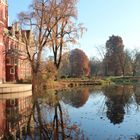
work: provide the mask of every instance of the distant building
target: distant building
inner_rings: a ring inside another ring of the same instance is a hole
[[[22,37],[22,35],[25,33],[30,36],[31,32],[28,30],[21,30],[19,25],[18,22],[13,24],[12,26],[8,27],[8,8],[7,1],[5,0],[0,0],[0,83],[2,83],[8,81],[17,81],[27,79],[30,77],[31,77],[31,70],[30,65],[27,59],[26,60],[25,45],[23,42]]]

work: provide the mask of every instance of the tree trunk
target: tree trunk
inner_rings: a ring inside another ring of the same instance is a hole
[[[32,95],[35,96],[36,95],[38,90],[37,91],[38,86],[37,81],[37,79],[38,81],[37,76],[38,78],[37,73],[33,72],[32,75]]]
[[[136,74],[136,70],[134,68],[133,73],[133,78]]]

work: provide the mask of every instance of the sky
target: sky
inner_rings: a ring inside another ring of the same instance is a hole
[[[125,48],[126,49],[140,49],[140,0],[79,0],[79,3],[77,4],[78,14],[78,19],[77,23],[83,23],[87,30],[79,41],[79,45],[72,47],[74,48],[78,47],[83,50],[84,50],[88,57],[94,57],[94,56],[98,57],[99,53],[98,55],[97,47],[104,46],[109,37],[113,35],[117,35],[121,37],[122,37]],[[31,0],[21,0],[23,1],[15,0],[8,0],[9,8],[9,22],[10,24],[17,19],[17,14],[22,11],[27,11],[28,7],[31,2]]]

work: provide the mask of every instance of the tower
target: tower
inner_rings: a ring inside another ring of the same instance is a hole
[[[5,80],[5,52],[4,37],[4,28],[7,28],[8,26],[8,7],[7,0],[0,0],[0,83],[4,82]]]
[[[8,25],[8,5],[7,0],[0,0],[0,25],[4,25],[2,26],[7,27]]]

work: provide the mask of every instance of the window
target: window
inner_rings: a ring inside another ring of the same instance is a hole
[[[13,58],[11,58],[11,65],[14,65],[15,63],[15,59]]]
[[[8,50],[10,50],[10,46],[11,47],[9,43],[8,45]]]
[[[13,68],[10,69],[10,74],[15,74],[15,69]]]
[[[10,58],[7,58],[6,60],[6,64],[10,64]]]
[[[15,59],[14,61],[17,66],[18,63],[18,59]]]
[[[15,100],[14,99],[10,99],[10,105],[15,105]]]

